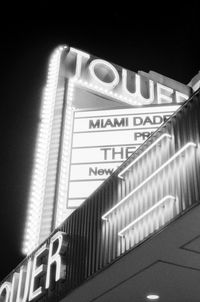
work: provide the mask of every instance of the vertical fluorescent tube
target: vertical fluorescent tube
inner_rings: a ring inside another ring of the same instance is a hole
[[[32,175],[29,197],[26,221],[25,225],[23,245],[22,250],[24,254],[30,253],[37,245],[39,240],[39,231],[41,220],[41,215],[44,196],[44,192],[49,149],[52,123],[57,88],[60,64],[61,55],[66,46],[62,46],[57,48],[53,53],[50,60],[48,71],[47,83],[45,89],[43,97],[40,118],[41,116],[41,121],[39,126],[36,144],[36,147],[34,159],[34,165]]]
[[[60,224],[61,224],[64,219],[65,212],[67,200],[68,191],[68,187],[67,183],[68,183],[69,174],[70,156],[72,131],[73,117],[73,108],[72,106],[74,90],[74,80],[69,80],[68,87],[67,95],[67,99],[66,101],[67,103],[65,115],[64,128],[63,143],[61,153],[60,172],[58,186],[58,196],[56,217],[55,221],[56,227]]]

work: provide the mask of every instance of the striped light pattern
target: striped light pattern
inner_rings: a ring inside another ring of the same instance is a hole
[[[196,147],[196,144],[192,143],[194,142],[189,142],[176,153],[168,160],[155,171],[148,177],[143,181],[135,188],[125,197],[107,212],[102,216],[103,221],[104,220],[108,220],[111,214],[114,212],[121,206],[125,203],[130,200],[130,198],[142,188],[151,180],[156,176],[169,165],[175,160],[184,152],[188,150],[188,149],[192,147]]]
[[[181,220],[187,219],[190,210],[195,211],[195,206],[199,207],[200,195],[200,105],[200,95],[199,90],[187,103],[183,105],[179,111],[172,117],[139,148],[137,154],[135,153],[129,158],[128,162],[132,161],[147,148],[149,147],[149,143],[154,141],[164,133],[170,134],[173,138],[162,141],[161,146],[156,146],[152,149],[127,171],[123,181],[118,177],[118,170],[109,178],[86,200],[82,206],[72,213],[72,215],[59,226],[58,230],[67,233],[69,241],[68,252],[69,259],[72,259],[67,267],[66,276],[66,281],[62,287],[60,283],[55,283],[54,292],[54,301],[65,296],[90,278],[105,269],[120,259],[128,251],[134,252],[134,248],[140,243],[142,247],[145,231],[145,227],[137,231],[137,236],[134,235],[134,231],[127,235],[120,237],[118,233],[166,196],[174,196],[176,200],[172,200],[172,204],[166,200],[166,205],[169,210],[169,218],[172,213],[170,208],[174,203],[173,221],[178,227],[179,215]],[[144,180],[164,163],[185,146],[189,142],[195,142],[196,146],[192,145],[183,152],[154,178],[143,186],[142,190],[138,190],[138,194],[137,198],[131,199],[125,203],[110,215],[108,221],[103,221],[100,217],[132,191],[136,187],[139,182]],[[159,298],[158,293],[151,291],[144,296],[144,298],[154,299]],[[158,237],[161,236],[161,240],[166,236],[165,232],[169,232],[173,231],[173,227],[168,229],[168,219],[166,219],[167,224],[163,234],[157,233]],[[49,300],[49,292],[45,290],[43,300]],[[153,225],[150,221],[145,224],[149,228]],[[26,265],[27,258],[20,264],[21,265]],[[149,229],[149,235],[145,239],[150,238],[152,234]],[[157,214],[155,211],[155,226],[156,224]],[[151,238],[146,246],[151,245]],[[120,169],[124,168],[127,163],[122,165]],[[19,273],[19,265],[15,271]],[[11,275],[9,275],[7,280],[11,280]],[[135,178],[139,179],[135,183]],[[162,214],[162,204],[160,210]]]
[[[163,133],[167,133],[171,135],[172,139],[163,141],[160,147],[156,146],[151,150],[126,173],[123,182],[118,176],[118,172],[113,173],[111,177],[106,180],[103,185],[90,196],[79,209],[72,213],[72,215],[59,226],[58,230],[68,234],[69,243],[67,252],[68,258],[72,260],[67,266],[65,283],[61,286],[59,282],[55,283],[54,292],[54,301],[65,296],[93,276],[104,270],[124,256],[125,252],[130,251],[134,253],[134,248],[140,243],[142,247],[145,232],[145,227],[137,231],[137,236],[134,235],[134,230],[122,237],[118,236],[119,232],[150,209],[163,198],[167,196],[176,197],[176,201],[172,199],[172,204],[166,200],[165,206],[169,209],[169,217],[172,213],[171,206],[175,207],[172,220],[178,225],[179,218],[186,221],[188,217],[190,210],[195,211],[199,205],[200,197],[200,107],[200,95],[199,90],[187,103],[156,132],[129,159],[130,162],[144,150],[149,147],[149,142],[154,141]],[[154,178],[147,185],[143,186],[143,190],[138,190],[138,198],[130,199],[130,204],[128,201],[111,214],[106,222],[101,219],[102,215],[132,191],[135,186],[134,177],[144,179],[141,175],[150,175],[163,164],[163,155],[166,162],[184,147],[189,142],[195,142],[196,148],[193,144],[183,152]],[[144,217],[150,220],[151,216],[155,214],[155,223],[158,216],[162,218],[162,204],[160,208],[161,216],[157,215],[156,209]],[[149,299],[154,300],[160,297],[157,293],[151,291],[144,296]],[[156,234],[164,239],[165,231],[169,234],[173,229],[167,228],[162,232]],[[150,235],[145,238],[151,238],[151,228],[152,224],[149,220],[146,224]],[[45,290],[43,300],[49,300],[49,292]],[[25,268],[27,260],[32,258],[28,256],[20,265],[24,265]],[[9,293],[11,289],[9,285],[5,287]],[[151,245],[152,241],[148,241],[146,246]],[[19,265],[15,271],[19,274]],[[11,275],[13,272],[8,276],[8,280],[11,280]],[[47,258],[47,255],[44,255],[44,263]],[[120,169],[123,169],[124,163]]]
[[[35,152],[34,165],[32,176],[28,206],[27,213],[27,217],[25,227],[25,232],[23,244],[23,253],[27,254],[31,252],[37,245],[39,241],[39,238],[41,219],[43,202],[44,196],[46,173],[48,162],[48,158],[50,143],[50,138],[53,115],[53,111],[55,103],[57,86],[59,73],[60,64],[60,60],[62,52],[66,47],[64,46],[56,49],[52,55],[50,59],[47,82],[44,93],[42,102],[41,115],[41,121],[39,126]]]
[[[101,93],[115,99],[131,104],[133,100],[106,88],[94,84],[76,77],[72,79],[68,80],[66,101],[64,98],[64,86],[60,85],[61,78],[59,74],[61,58],[62,53],[68,46],[63,46],[56,49],[50,60],[47,83],[45,91],[41,113],[41,121],[38,132],[38,136],[35,154],[34,165],[32,176],[30,194],[25,229],[25,233],[23,245],[23,253],[29,253],[43,240],[49,235],[53,228],[58,226],[68,216],[72,213],[73,209],[66,209],[66,202],[68,194],[69,165],[70,161],[71,139],[73,116],[73,101],[74,85],[81,86],[87,89]],[[160,144],[161,142],[170,139],[170,135],[166,134],[161,137],[141,156],[145,156]],[[131,170],[134,165],[140,163],[140,158],[130,166],[125,168],[118,177],[121,177]],[[141,182],[141,178],[136,178],[131,185]],[[63,108],[63,114],[56,114],[55,111],[58,111]],[[168,106],[173,111],[179,106]],[[140,105],[140,101],[136,100],[134,105]],[[141,109],[148,114],[147,108]],[[147,178],[150,176],[145,174],[142,178]],[[164,156],[159,162],[165,160]]]
[[[198,164],[198,145],[192,142],[186,142],[177,152],[174,135],[170,134],[171,137],[166,136],[166,139],[160,139],[160,144],[154,144],[154,148],[149,148],[149,144],[146,143],[145,155],[142,156],[143,152],[139,153],[139,160],[133,159],[133,166],[130,162],[129,168],[124,175],[123,180],[116,175],[117,179],[118,192],[112,198],[114,205],[106,212],[102,216],[102,220],[107,221],[103,224],[102,237],[111,240],[114,235],[117,239],[117,254],[118,256],[136,245],[148,237],[167,224],[190,205],[190,198],[192,194],[199,194],[196,190],[191,191],[190,187],[193,183],[195,189],[198,183],[195,175]],[[107,197],[104,203],[108,202]],[[159,136],[158,138],[155,142],[159,140]]]
[[[157,229],[164,224],[173,217],[174,209],[176,198],[173,196],[168,195],[163,198],[146,211],[132,222],[129,224],[118,233],[118,237],[119,235],[121,237],[130,235],[133,236],[138,236],[137,232],[141,232],[144,233],[144,237],[148,236],[149,234]]]
[[[137,162],[146,154],[157,145],[157,144],[162,142],[162,140],[167,139],[171,139],[172,137],[172,136],[168,134],[164,134],[162,135],[153,143],[142,153],[126,167],[118,174],[118,177],[123,179],[124,178],[124,174]]]

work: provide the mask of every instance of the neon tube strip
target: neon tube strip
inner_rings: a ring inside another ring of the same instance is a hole
[[[58,204],[56,216],[56,227],[60,224],[61,224],[65,217],[65,206],[67,198],[67,191],[68,189],[66,185],[66,180],[68,179],[69,171],[70,150],[72,141],[71,141],[73,117],[73,110],[72,106],[74,90],[74,81],[70,79],[68,86],[67,101],[66,116],[64,128],[64,133],[63,144],[61,152],[61,164],[59,180],[58,191]]]
[[[132,162],[124,169],[118,174],[118,177],[123,179],[125,178],[121,175],[124,175],[129,168],[131,167],[140,159],[147,153],[156,145],[161,141],[166,138],[167,138],[171,139],[172,137],[171,135],[167,134],[163,134],[142,153]]]
[[[81,80],[83,79],[78,79],[76,82],[76,83],[82,85],[80,86],[86,87],[92,90],[103,94],[113,98],[116,100],[122,101],[125,103],[133,105],[133,101],[134,97],[130,98],[131,97],[127,97],[121,94],[116,93],[111,90],[104,88],[101,87],[95,84],[95,85],[87,81]],[[181,105],[174,104],[173,106],[173,103],[170,107],[173,111],[177,110],[180,106]],[[140,105],[144,105],[143,102],[138,100],[134,100],[134,104],[135,106]],[[151,110],[147,111],[146,112],[146,113],[151,112],[152,108]]]
[[[123,229],[118,233],[118,236],[122,236],[121,237],[125,236],[125,233],[129,230],[136,224],[144,218],[150,214],[156,209],[162,205],[167,201],[165,200],[171,200],[176,201],[176,198],[174,196],[168,195],[163,198],[153,206],[145,212],[132,222],[129,224]]]
[[[36,148],[35,152],[34,165],[32,175],[30,193],[25,227],[25,231],[23,243],[23,253],[27,254],[31,252],[37,245],[39,240],[39,236],[41,220],[41,215],[43,203],[47,164],[48,164],[48,155],[50,143],[50,137],[54,106],[55,103],[57,87],[59,72],[61,55],[66,46],[61,46],[56,49],[50,59],[47,81],[43,98],[43,102],[40,115],[41,117],[41,122],[39,126],[37,137]]]
[[[182,153],[187,149],[190,147],[197,147],[196,143],[190,142],[188,143],[176,153],[168,160],[161,166],[152,174],[147,178],[138,186],[133,190],[124,198],[112,208],[102,216],[103,221],[104,220],[108,220],[108,216],[113,212],[121,205],[125,202],[137,191],[150,180],[161,171],[175,159]]]

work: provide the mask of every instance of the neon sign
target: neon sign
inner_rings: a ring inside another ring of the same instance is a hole
[[[51,282],[57,282],[61,279],[65,279],[65,270],[66,266],[63,255],[63,250],[67,243],[66,234],[62,232],[57,232],[50,240],[49,244],[45,243],[28,259],[26,264],[20,267],[19,272],[15,272],[12,277],[11,281],[7,281],[2,284],[0,288],[0,299],[4,297],[4,301],[17,302],[22,302],[31,301],[41,296],[49,287]],[[46,280],[44,285],[39,281],[42,275],[45,276],[45,280]],[[55,269],[55,273],[53,275],[52,265]],[[45,259],[43,258],[48,259],[45,261],[41,259]]]
[[[164,182],[169,182],[170,175],[177,172],[181,167],[185,166],[185,169],[188,170],[188,162],[191,166],[195,159],[197,145],[193,142],[189,142],[187,143],[175,153],[172,148],[173,142],[173,136],[166,133],[159,137],[153,142],[138,156],[117,175],[124,182],[133,178],[134,187],[119,201],[115,205],[102,215],[102,220],[105,221],[104,227],[108,228],[112,225],[118,225],[117,229],[119,240],[121,240],[121,244],[128,242],[133,246],[157,230],[171,221],[180,211],[180,205],[176,187],[176,185],[163,188],[165,186]],[[154,154],[152,166],[147,168],[148,159]],[[163,161],[158,160],[160,153],[163,154]],[[138,177],[137,176],[137,172],[142,166],[143,168]],[[135,172],[134,177],[131,173],[131,170]],[[124,222],[122,222],[122,216]]]
[[[195,143],[191,142],[189,142],[176,153],[168,160],[155,171],[150,175],[135,188],[124,198],[112,208],[102,216],[103,221],[104,220],[108,220],[110,215],[118,208],[128,200],[138,191],[147,183],[151,180],[163,170],[172,162],[179,156],[184,152],[192,147],[197,147]]]
[[[178,207],[176,205],[174,206],[174,203],[177,202],[176,198],[173,196],[167,195],[169,196],[166,196],[156,203],[156,204],[146,211],[136,219],[132,222],[126,226],[126,227],[119,231],[118,236],[122,237],[128,235],[129,232],[134,232],[140,225],[138,224],[146,223],[144,222],[148,221],[148,217],[151,224],[152,216],[154,214],[154,212],[157,217],[157,220],[159,217],[158,210],[161,209],[163,216],[164,219],[167,216],[165,212],[170,210],[168,208],[167,210],[168,203],[171,208],[170,211],[171,217],[167,217],[169,218],[173,218],[173,208],[176,207],[174,208]],[[163,224],[165,222],[163,218]]]
[[[147,73],[141,72],[135,73],[101,59],[96,58],[76,49],[63,46],[56,49],[50,60],[47,85],[45,90],[41,112],[41,122],[39,126],[28,206],[23,247],[23,253],[30,253],[40,243],[78,206],[133,152],[184,102],[190,94],[190,88],[187,86],[152,72]],[[96,179],[88,185],[83,181],[87,177]],[[81,178],[78,184],[78,164]],[[123,110],[121,117],[118,113]],[[78,197],[77,191],[81,192]],[[96,116],[91,116],[95,112]]]
[[[173,112],[174,107],[162,107],[163,112],[158,112],[157,108],[151,110],[151,113],[141,113],[141,109],[128,109],[89,111],[78,111],[74,113],[73,136],[70,170],[68,199],[68,208],[74,208],[78,206],[109,176],[139,147],[141,143],[145,141],[164,121],[166,121]]]
[[[135,73],[131,72],[100,59],[91,59],[90,55],[78,50],[71,48],[70,51],[72,56],[75,61],[75,67],[70,74],[76,82],[91,89],[115,98],[127,104],[134,106],[139,106],[157,104],[169,104],[174,103],[178,104],[183,102],[189,97],[189,93],[184,93],[163,84],[153,81],[153,80]]]

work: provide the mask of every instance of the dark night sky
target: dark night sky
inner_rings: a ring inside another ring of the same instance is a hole
[[[112,9],[96,3],[92,10],[84,6],[80,8],[63,6],[61,2],[51,7],[29,5],[24,12],[22,7],[9,7],[0,13],[5,18],[0,20],[0,29],[1,79],[0,83],[1,119],[0,133],[1,137],[0,160],[0,191],[1,195],[0,228],[1,232],[0,243],[0,281],[24,258],[21,254],[21,248],[32,163],[42,89],[45,83],[48,57],[54,48],[60,44],[67,44],[85,51],[134,71],[142,70],[146,71],[153,70],[187,84],[190,80],[199,70],[199,21],[197,8],[188,8],[185,4],[179,10],[165,4],[158,13],[155,6],[154,12],[150,14],[149,7],[144,7],[145,2],[140,8],[120,7],[116,4]]]

